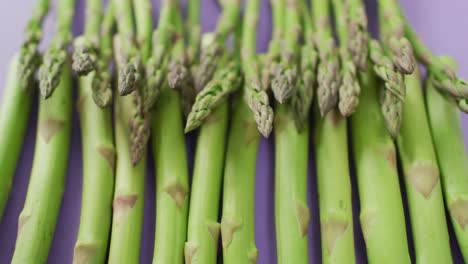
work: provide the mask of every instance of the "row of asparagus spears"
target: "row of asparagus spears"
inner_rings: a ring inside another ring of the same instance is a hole
[[[12,263],[46,263],[64,191],[70,145],[72,105],[72,70],[79,78],[77,107],[80,117],[83,153],[83,187],[80,225],[73,256],[73,263],[138,263],[142,228],[147,154],[147,145],[152,148],[156,177],[156,228],[153,263],[216,263],[219,239],[224,263],[255,263],[258,255],[254,233],[254,198],[257,151],[261,136],[268,137],[274,128],[275,150],[275,215],[278,263],[308,263],[308,229],[311,215],[306,198],[309,137],[313,134],[318,185],[319,209],[323,258],[325,263],[354,263],[355,255],[351,199],[350,161],[355,164],[360,204],[360,222],[366,245],[368,261],[372,263],[409,263],[410,259],[397,165],[401,163],[417,263],[450,263],[452,259],[445,214],[447,210],[464,258],[468,262],[468,168],[458,110],[468,111],[468,84],[456,76],[456,63],[448,57],[436,57],[421,41],[405,19],[397,0],[378,0],[381,40],[373,39],[368,33],[364,2],[358,0],[271,0],[273,27],[269,48],[265,54],[256,54],[256,36],[260,0],[247,0],[242,14],[241,0],[219,0],[222,9],[215,31],[201,34],[199,0],[188,1],[186,21],[182,19],[179,0],[162,0],[157,28],[153,31],[152,9],[150,0],[111,0],[105,8],[102,0],[86,0],[85,33],[74,40],[72,57],[66,51],[72,40],[71,29],[75,0],[58,0],[56,34],[45,54],[39,51],[43,20],[49,12],[49,0],[39,0],[26,29],[26,40],[12,62],[0,115],[0,217],[5,207],[28,122],[34,92],[38,85],[40,94],[35,154],[26,201],[18,221],[18,234]],[[192,183],[190,187],[184,133],[199,129]],[[418,62],[427,68],[426,88],[423,92]],[[331,25],[335,18],[337,41]],[[347,154],[352,148],[353,160]]]

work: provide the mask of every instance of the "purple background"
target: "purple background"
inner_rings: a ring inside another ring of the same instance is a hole
[[[402,4],[410,22],[428,45],[437,54],[445,54],[453,56],[458,62],[460,75],[468,79],[468,54],[466,50],[468,39],[468,17],[466,13],[468,2],[464,0],[402,0]],[[49,263],[71,263],[74,244],[78,230],[81,199],[81,154],[80,133],[76,111],[74,115],[72,139],[72,149],[70,157],[66,189],[54,239],[49,256]],[[274,221],[273,173],[274,157],[272,140],[262,140],[258,156],[256,198],[256,236],[259,253],[258,263],[276,263]],[[8,263],[12,257],[17,227],[17,218],[24,203],[32,161],[36,128],[35,114],[37,110],[37,104],[33,109],[33,117],[29,125],[23,150],[20,159],[9,202],[4,216],[0,224],[0,263]],[[19,0],[17,1],[0,1],[0,35],[2,39],[0,53],[0,84],[4,85],[9,61],[18,49],[23,38],[23,30],[34,5],[35,0]],[[155,184],[153,169],[149,164],[146,192],[145,217],[141,251],[141,263],[151,263],[153,249],[155,208],[154,194]],[[316,185],[313,166],[309,167],[309,200],[312,216],[311,228],[309,233],[311,263],[320,263],[321,258]],[[268,0],[263,0],[258,33],[258,51],[265,51],[270,37],[270,18]],[[355,181],[353,176],[353,201],[355,216],[355,231],[358,264],[366,262],[364,245],[357,217],[359,208]],[[214,0],[202,0],[202,22],[204,31],[213,30],[219,10]],[[81,32],[83,17],[83,0],[77,0],[77,14],[74,25],[74,30],[77,34]],[[369,24],[372,31],[376,33],[377,25],[375,7],[375,0],[368,1],[369,17]],[[46,21],[45,35],[47,44],[53,32],[53,14]],[[463,262],[452,233],[453,258],[459,263]],[[468,150],[468,116],[462,116],[465,137],[465,145]],[[189,155],[193,155],[193,147],[194,135],[189,135]],[[153,12],[157,18],[159,1],[152,0],[156,3]],[[313,164],[312,156],[309,163]]]

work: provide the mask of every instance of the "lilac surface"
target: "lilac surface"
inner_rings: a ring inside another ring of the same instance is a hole
[[[468,54],[465,49],[468,41],[468,17],[465,13],[468,8],[468,2],[464,0],[402,0],[403,7],[411,23],[431,49],[437,54],[446,54],[455,57],[459,63],[461,76],[468,79]],[[49,258],[49,263],[71,263],[74,244],[78,230],[81,198],[81,137],[78,124],[78,117],[75,111],[73,120],[72,151],[70,157],[66,189],[57,227]],[[274,182],[273,178],[274,148],[272,140],[262,140],[259,148],[256,185],[256,237],[259,254],[258,263],[275,263],[276,257],[274,222]],[[17,226],[17,218],[24,203],[33,156],[36,125],[35,116],[30,123],[9,202],[3,219],[0,223],[0,263],[8,263],[12,257]],[[0,84],[4,84],[9,60],[18,49],[23,36],[23,29],[31,12],[35,0],[22,0],[20,1],[0,1],[0,35],[2,39],[0,53]],[[145,217],[141,251],[141,263],[151,263],[153,249],[155,209],[154,193],[155,189],[155,181],[152,167],[149,163],[146,192]],[[312,220],[309,234],[311,263],[320,263],[321,257],[317,197],[312,154],[309,169],[309,202],[312,216]],[[261,17],[257,36],[259,51],[265,51],[270,37],[270,19],[267,0],[263,0]],[[219,10],[214,0],[203,0],[202,21],[204,30],[213,30]],[[365,249],[358,222],[355,218],[356,246],[358,263],[365,263]],[[83,19],[83,0],[77,3],[77,16],[74,27],[76,34],[80,32]],[[368,1],[370,9],[370,27],[375,33],[377,26],[375,16],[375,1]],[[47,19],[45,34],[48,41],[53,31],[53,16]],[[358,200],[354,178],[353,176],[353,201],[355,217],[358,213]],[[460,253],[454,241],[452,232],[453,254],[458,263],[462,263]],[[462,116],[466,142],[468,142],[468,116]],[[193,156],[194,135],[190,135],[188,149],[189,156]],[[157,16],[159,1],[155,1],[154,15]],[[33,109],[34,117],[37,110],[37,104]]]

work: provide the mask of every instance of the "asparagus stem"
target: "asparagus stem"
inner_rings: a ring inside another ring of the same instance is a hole
[[[317,65],[318,59],[318,54],[315,48],[314,41],[314,33],[313,22],[309,7],[307,5],[305,0],[301,0],[299,3],[299,9],[301,13],[301,19],[304,29],[304,38],[305,42],[301,48],[300,75],[293,95],[291,99],[291,108],[297,128],[300,132],[305,126],[308,126],[308,120],[311,104],[313,99],[315,86]]]
[[[227,131],[228,117],[228,104],[225,100],[217,107],[213,111],[209,116],[209,120],[202,125],[200,131],[198,138],[195,159],[191,198],[188,225],[188,237],[185,246],[185,263],[196,263],[212,264],[217,263],[217,255],[220,224],[218,222],[218,213],[221,183],[223,171],[225,147]]]
[[[199,54],[201,36],[202,30],[201,32],[200,17],[200,0],[192,0],[187,2],[187,17],[185,26],[187,37],[187,54],[191,63],[193,63],[197,61]]]
[[[22,44],[19,56],[19,65],[17,69],[18,73],[19,85],[22,89],[30,89],[34,81],[34,76],[42,61],[41,55],[38,47],[42,37],[42,24],[45,17],[48,14],[50,2],[49,0],[38,0],[31,17],[25,30],[26,38]]]
[[[275,120],[275,215],[278,263],[309,263],[308,258],[308,227],[310,219],[310,213],[307,203],[307,177],[309,134],[309,129],[306,125],[301,132],[298,131],[293,116],[289,110],[289,106],[278,103],[276,108],[277,112]]]
[[[378,0],[378,7],[381,37],[384,48],[386,52],[391,58],[396,69],[403,74],[410,74],[414,71],[416,62],[414,57],[412,45],[405,36],[404,20],[402,18],[397,1],[398,0]]]
[[[233,61],[222,67],[215,76],[213,80],[209,82],[203,90],[198,94],[192,107],[192,109],[188,116],[185,131],[186,132],[192,131],[202,125],[206,118],[210,118],[211,114],[220,104],[224,103],[229,95],[238,90],[242,82],[240,63],[237,61]]]
[[[403,114],[403,109],[404,99],[406,95],[406,87],[404,82],[403,75],[395,70],[390,59],[386,57],[378,41],[374,40],[371,40],[369,45],[370,55],[370,59],[373,63],[373,69],[376,74],[384,83],[380,91],[380,95],[381,111],[384,118],[385,124],[388,131],[393,138],[397,136],[401,126]]]
[[[351,126],[354,158],[356,163],[358,187],[361,207],[360,220],[366,245],[368,261],[372,263],[384,263],[390,261],[397,263],[410,263],[403,207],[399,186],[396,164],[396,153],[394,144],[391,137],[385,132],[385,122],[380,113],[377,90],[378,86],[375,75],[369,73],[360,75],[362,90],[360,104],[356,112],[351,118]]]
[[[240,0],[222,0],[221,4],[223,8],[223,12],[218,20],[215,32],[205,34],[202,38],[200,63],[195,67],[194,74],[195,88],[197,91],[201,91],[213,77],[217,69],[223,54],[226,49],[225,41],[228,36],[234,29],[239,22],[240,18]]]
[[[111,209],[114,189],[114,176],[115,150],[113,140],[112,120],[110,109],[101,109],[92,101],[91,88],[92,76],[87,76],[80,79],[79,92],[79,100],[80,124],[82,133],[83,159],[83,184],[82,205],[80,221],[80,226],[74,252],[73,263],[102,263],[106,261],[112,214]]]
[[[406,21],[405,26],[405,34],[413,46],[416,57],[421,62],[432,72],[432,82],[435,87],[449,94],[455,98],[468,98],[468,86],[467,81],[460,78],[456,75],[456,70],[450,65],[446,63],[443,57],[440,58],[435,56],[430,49],[426,47],[422,40]]]
[[[170,52],[172,48],[170,43],[171,39],[175,33],[171,22],[171,18],[176,11],[177,13],[177,2],[173,0],[164,0],[162,4],[158,25],[158,27],[153,34],[153,47],[152,54],[147,63],[146,73],[147,83],[143,92],[144,96],[144,107],[145,111],[149,111],[153,108],[156,101],[166,79],[167,67]]]
[[[259,131],[264,137],[268,137],[271,132],[274,115],[272,107],[270,105],[268,95],[262,88],[259,71],[256,53],[256,37],[255,28],[257,27],[259,7],[259,0],[252,0],[247,2],[244,18],[242,44],[242,63],[245,79],[245,95],[249,107],[253,113]]]
[[[116,98],[114,115],[115,123],[116,148],[118,156],[116,168],[116,178],[113,205],[113,217],[109,259],[109,263],[138,263],[139,261],[143,214],[147,152],[147,144],[149,137],[150,114],[143,110],[142,96],[139,88],[129,96],[120,96]],[[143,41],[139,43],[141,52],[140,59],[144,64],[150,55],[151,37],[151,8],[149,0],[134,0],[133,6],[131,2],[118,4],[121,0],[114,2],[116,14],[120,14],[118,6],[131,8],[123,11],[132,13],[131,7],[135,7],[135,16],[140,17],[137,21],[137,37]],[[125,38],[117,37],[115,45],[117,66],[119,70],[119,74],[123,74],[122,68],[128,66],[125,54]],[[133,23],[131,20],[124,23],[119,22],[119,33],[128,36],[133,35]]]
[[[222,243],[223,249],[223,262],[227,264],[236,263],[256,263],[258,251],[255,245],[254,220],[254,201],[255,181],[256,163],[258,147],[260,135],[255,127],[255,120],[249,112],[249,108],[242,98],[237,98],[231,122],[227,148],[226,159],[224,174],[223,198],[221,228]]]
[[[346,117],[353,114],[359,103],[360,86],[357,77],[357,66],[354,61],[353,56],[364,56],[367,60],[367,55],[354,55],[350,49],[354,43],[361,43],[364,39],[367,40],[367,35],[365,37],[361,36],[368,33],[357,31],[355,35],[352,35],[348,27],[353,24],[348,20],[351,20],[349,13],[352,9],[356,13],[353,9],[359,8],[350,4],[350,1],[340,0],[333,0],[335,19],[337,25],[337,29],[341,47],[340,46],[341,64],[341,84],[339,88],[339,101],[338,106],[341,114]],[[360,52],[367,52],[367,48],[366,49]],[[366,20],[363,12],[364,19],[360,18],[362,20]],[[358,23],[354,23],[354,25],[358,25]],[[367,46],[367,41],[364,46]]]
[[[102,6],[102,1],[98,0],[92,0],[90,1],[86,1],[86,21],[85,25],[84,34],[75,39],[74,44],[74,48],[72,69],[80,76],[85,76],[94,70],[96,63],[97,57],[97,53],[99,37],[99,32],[102,18],[101,14]]]
[[[284,39],[281,55],[281,60],[277,67],[271,84],[271,88],[276,99],[280,103],[284,103],[292,96],[295,89],[298,76],[299,50],[298,42],[301,35],[301,18],[298,9],[299,5],[298,0],[289,0],[284,3],[284,15],[282,16],[284,19],[283,29]],[[279,10],[274,13],[281,13]],[[277,9],[280,6],[276,6]]]
[[[465,260],[468,261],[468,230],[467,226],[468,220],[468,182],[465,177],[468,173],[468,164],[464,146],[462,127],[460,121],[459,111],[451,98],[447,95],[436,89],[435,73],[429,72],[426,93],[426,104],[428,113],[428,117],[438,162],[440,168],[445,201],[449,214],[460,248]],[[456,69],[454,61],[443,57],[444,63]]]
[[[55,96],[47,100],[43,98],[39,99],[38,125],[33,165],[26,200],[18,220],[18,231],[13,259],[11,263],[15,264],[46,263],[50,246],[52,241],[64,191],[70,145],[72,114],[72,85],[68,62],[60,69],[61,75]]]
[[[73,260],[73,264],[88,263],[103,263],[107,258],[107,253],[112,216],[112,202],[114,190],[114,178],[115,152],[113,132],[111,112],[110,108],[101,108],[93,102],[95,93],[92,87],[95,79],[94,74],[79,79],[79,101],[80,122],[82,137],[83,159],[83,188],[81,208],[80,226],[77,239],[75,246]],[[106,18],[108,20],[108,12],[112,13],[111,9],[107,11]],[[88,15],[100,16],[97,13]],[[104,41],[103,45],[109,44]]]
[[[321,120],[318,111],[315,111],[317,123],[315,129],[315,146],[319,200],[321,230],[322,238],[322,256],[325,263],[355,263],[352,209],[351,200],[351,189],[348,154],[347,126],[347,122],[345,118],[341,116],[338,110],[332,110]],[[336,160],[339,164],[329,165],[330,160]]]
[[[75,0],[63,0],[58,2],[57,11],[58,9],[57,15],[56,34],[50,46],[44,55],[43,60],[38,72],[40,83],[39,81],[40,94],[45,99],[49,98],[53,93],[60,82],[62,69],[64,68],[68,58],[67,47],[72,38],[71,26],[73,19]]]
[[[138,89],[142,81],[142,65],[141,58],[135,43],[134,23],[133,22],[134,19],[132,11],[132,0],[114,0],[114,5],[119,36],[120,47],[118,51],[120,53],[122,64],[119,68],[118,81],[118,90],[121,96],[127,95]]]
[[[404,177],[407,193],[416,257],[417,262],[432,263],[451,263],[452,261],[450,245],[441,186],[439,179],[439,170],[433,145],[425,108],[419,72],[417,67],[413,74],[406,77],[406,82],[408,86],[406,101],[404,105],[405,109],[401,130],[397,138],[398,148],[403,167],[405,177]]]
[[[101,27],[101,35],[100,42],[101,44],[97,50],[97,54],[95,66],[91,84],[92,94],[93,99],[96,105],[103,108],[109,106],[112,102],[113,96],[111,75],[109,71],[112,60],[112,33],[115,21],[113,4],[111,2],[108,6],[103,19]]]
[[[0,110],[0,170],[3,174],[0,178],[0,220],[1,220],[8,198],[11,189],[12,183],[23,142],[27,127],[33,96],[26,90],[21,88],[22,82],[19,75],[20,61],[20,55],[16,54],[13,58],[10,64],[7,80],[4,90],[3,101]]]
[[[340,84],[340,67],[335,45],[331,30],[329,12],[329,1],[317,0],[313,0],[313,16],[315,20],[316,32],[315,38],[320,60],[318,68],[317,79],[318,85],[317,90],[317,94],[319,105],[320,114],[323,117],[336,106],[338,99],[338,92]]]
[[[189,190],[188,181],[188,168],[186,154],[183,121],[183,115],[181,107],[179,94],[165,85],[161,93],[159,103],[155,106],[154,117],[152,121],[152,146],[156,171],[156,218],[155,245],[153,259],[153,264],[162,263],[183,263],[184,257],[184,245],[186,238],[186,233],[188,213]],[[182,24],[179,10],[177,9],[172,18],[172,22],[177,31],[180,36],[182,35]],[[175,55],[179,55],[183,50],[183,46],[179,42],[178,47],[174,47]]]

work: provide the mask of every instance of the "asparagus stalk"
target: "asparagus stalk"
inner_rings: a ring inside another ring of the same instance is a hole
[[[183,122],[183,115],[181,107],[179,94],[165,84],[160,96],[159,103],[155,106],[154,115],[152,122],[152,146],[154,157],[154,161],[156,168],[156,219],[155,242],[153,259],[153,263],[183,263],[184,259],[184,245],[186,238],[186,233],[188,213],[189,190],[188,181],[188,169],[185,145]],[[180,12],[177,7],[171,15],[173,25],[176,29],[180,37],[182,34],[182,26]],[[173,53],[177,57],[183,54],[183,46],[181,43],[174,47]]]
[[[444,57],[436,57],[425,45],[418,35],[411,27],[407,21],[405,24],[405,31],[406,35],[413,46],[415,54],[417,59],[424,64],[427,69],[432,73],[432,82],[435,87],[449,94],[462,102],[465,101],[468,96],[468,86],[467,81],[460,78],[456,75],[456,70],[451,65],[446,63]],[[462,106],[460,109],[463,110]]]
[[[426,115],[421,83],[418,69],[416,68],[413,74],[408,76],[406,79],[408,89],[406,100],[404,106],[406,110],[403,116],[403,122],[400,133],[397,138],[398,148],[404,171],[404,177],[407,193],[416,257],[417,262],[432,263],[451,263],[452,259],[442,193],[439,177],[439,172],[437,161],[432,142],[430,130]]]
[[[467,226],[468,220],[468,182],[465,177],[468,173],[468,166],[467,157],[465,151],[461,124],[458,110],[452,99],[447,95],[436,89],[437,78],[435,73],[430,71],[427,79],[426,100],[426,104],[431,132],[439,167],[440,168],[445,201],[449,214],[460,248],[465,260],[468,261],[468,230]],[[448,65],[456,69],[456,65],[453,60],[446,58],[440,58]]]
[[[315,111],[317,123],[315,129],[315,146],[319,200],[321,230],[322,238],[322,256],[324,263],[355,263],[353,227],[351,196],[351,188],[349,168],[347,130],[347,120],[336,110],[332,110],[321,120],[318,111]],[[328,164],[330,160],[335,160],[339,163],[332,166]]]
[[[221,182],[223,170],[228,118],[228,105],[224,91],[232,91],[238,89],[241,83],[240,69],[235,62],[231,62],[219,70],[215,77],[198,96],[189,118],[194,117],[192,123],[201,124],[202,120],[207,119],[201,127],[198,138],[192,185],[192,191],[188,225],[188,237],[185,246],[185,263],[216,263],[217,259],[218,240],[219,234],[218,212]],[[203,101],[208,102],[201,108],[195,106],[201,105]],[[200,119],[194,115],[205,117]]]
[[[75,244],[73,263],[77,264],[82,263],[103,263],[107,258],[107,253],[112,215],[112,202],[114,189],[114,175],[115,153],[111,112],[109,108],[102,109],[94,103],[94,92],[92,88],[95,72],[90,75],[79,79],[79,102],[80,124],[82,133],[83,163],[83,182],[82,205],[79,230],[77,240]],[[108,8],[105,17],[104,24],[110,23],[111,25],[103,25],[110,28],[114,22],[112,9]],[[103,48],[108,49],[107,45],[111,43],[107,40],[102,42]],[[99,32],[100,25],[96,24],[97,30]],[[89,0],[87,4],[92,4],[93,0]],[[91,30],[89,25],[85,25],[87,29]],[[88,12],[89,15],[99,15]],[[96,4],[93,8],[98,8]]]
[[[101,15],[102,5],[102,1],[95,0],[93,1],[87,1],[86,6],[86,21],[85,25],[84,34],[76,38],[74,42],[74,48],[72,69],[80,76],[85,76],[94,70],[97,59],[97,53],[99,38],[99,31],[102,17]]]
[[[29,21],[25,30],[26,38],[22,44],[19,54],[19,65],[17,69],[18,72],[19,86],[24,89],[32,88],[31,87],[34,81],[34,76],[42,61],[41,55],[38,48],[40,42],[42,38],[42,23],[49,11],[50,0],[39,0],[34,8],[33,14]]]
[[[362,90],[360,104],[356,112],[351,118],[351,126],[353,145],[353,151],[356,164],[358,188],[361,208],[360,219],[367,250],[367,255],[369,263],[385,263],[390,261],[396,263],[410,263],[406,232],[405,221],[397,174],[395,147],[391,137],[385,132],[385,122],[381,116],[377,92],[379,84],[372,73],[360,74]]]
[[[415,60],[412,45],[405,35],[404,21],[402,18],[397,1],[398,0],[378,0],[378,7],[380,26],[381,39],[385,50],[388,55],[392,60],[395,67],[401,74],[411,74],[415,68]]]
[[[40,94],[45,99],[49,98],[53,93],[59,84],[62,77],[62,70],[67,62],[68,56],[67,51],[67,47],[72,38],[72,33],[70,29],[73,21],[74,6],[75,0],[63,0],[58,7],[57,21],[56,30],[57,32],[48,49],[44,55],[42,63],[38,70]]]
[[[259,0],[253,0],[248,2],[246,8],[249,12],[246,11],[243,26],[242,49],[242,63],[246,87],[244,95],[246,97],[248,105],[252,112],[259,131],[264,137],[268,137],[271,132],[274,115],[272,107],[271,108],[268,95],[262,88],[262,84],[257,59],[256,52],[256,38],[255,29],[257,25],[259,8]]]
[[[348,26],[353,24],[349,22],[351,15],[347,14],[352,10],[358,8],[350,3],[350,1],[338,0],[334,0],[332,1],[334,8],[335,20],[337,24],[337,29],[341,47],[340,46],[341,64],[341,83],[339,89],[339,101],[338,106],[341,114],[346,117],[353,114],[359,103],[360,86],[357,77],[357,66],[354,61],[353,56],[349,47],[353,47],[351,43],[359,43],[363,40],[358,40],[358,38],[364,38],[361,36],[367,33],[357,31],[358,34],[352,36],[348,30]],[[367,54],[363,55],[366,59]],[[367,52],[367,48],[366,50],[360,52]],[[365,13],[361,14],[365,17]],[[354,13],[358,13],[356,10]]]
[[[223,10],[219,19],[218,20],[215,32],[205,34],[202,38],[201,52],[199,65],[196,66],[194,72],[195,89],[200,92],[213,77],[217,69],[223,54],[225,51],[226,47],[225,43],[228,36],[239,22],[240,14],[240,0],[224,0],[219,2],[221,3]]]
[[[0,221],[8,199],[11,188],[12,182],[26,131],[33,97],[30,93],[31,90],[22,89],[21,82],[21,78],[19,74],[20,64],[20,54],[14,56],[10,64],[7,81],[3,97],[3,102],[0,109],[0,170],[3,174],[0,178]]]
[[[47,101],[43,98],[39,99],[38,125],[34,158],[26,200],[18,221],[18,232],[12,264],[46,263],[50,246],[52,241],[64,191],[68,160],[71,131],[72,109],[72,85],[69,67],[66,61],[61,71],[61,78],[59,82],[58,89],[54,96]],[[62,0],[59,11],[70,14],[65,8],[73,8],[73,5],[69,6]]]
[[[370,59],[373,63],[373,69],[376,75],[384,82],[384,86],[381,87],[380,94],[381,111],[384,119],[387,130],[394,139],[397,136],[402,123],[404,99],[406,95],[406,88],[402,74],[396,71],[390,59],[386,57],[381,46],[377,40],[371,40],[369,44],[370,55]]]
[[[292,96],[295,89],[298,76],[299,52],[299,38],[301,35],[301,18],[297,8],[299,4],[297,0],[290,0],[292,1],[287,1],[281,6],[276,5],[276,8],[280,8],[284,7],[284,15],[281,15],[284,19],[283,29],[284,39],[280,62],[277,67],[271,84],[271,88],[276,99],[280,104],[284,103]],[[281,13],[281,9],[280,11],[275,11],[275,13]]]
[[[142,230],[146,167],[146,146],[149,135],[149,113],[144,112],[140,89],[136,89],[131,96],[120,96],[116,98],[114,114],[117,158],[115,188],[113,204],[113,217],[109,257],[109,263],[139,263],[141,235]],[[134,0],[133,6],[131,0],[117,0],[113,3],[118,19],[124,20],[118,16],[126,16],[125,20],[118,23],[119,33],[133,38],[133,26],[132,7],[135,7],[135,14],[138,18],[137,32],[138,38],[143,40],[140,44],[141,55],[142,63],[146,62],[150,55],[151,38],[151,9],[150,2],[146,0]],[[115,46],[117,66],[119,70],[119,74],[123,74],[122,67],[127,67],[125,39],[117,36]]]
[[[227,149],[224,173],[223,200],[222,210],[221,229],[223,253],[223,262],[227,264],[234,263],[256,263],[258,252],[255,244],[254,219],[254,202],[256,161],[260,134],[255,126],[260,121],[258,113],[251,114],[254,98],[252,96],[261,96],[268,101],[265,91],[261,90],[259,73],[255,53],[255,29],[257,25],[260,0],[251,0],[246,3],[242,34],[241,47],[243,72],[245,79],[243,92],[236,98],[233,107],[233,116],[231,120]],[[257,104],[257,110],[269,110],[269,118],[273,118],[271,108],[267,105]]]
[[[112,86],[112,78],[109,70],[112,60],[112,47],[113,29],[115,21],[114,13],[116,13],[111,3],[108,7],[103,19],[101,29],[100,47],[96,50],[97,54],[94,71],[91,82],[92,96],[96,105],[103,108],[109,106],[112,102],[113,97]]]
[[[323,117],[336,106],[338,99],[338,92],[340,84],[340,67],[335,45],[330,24],[329,9],[329,2],[321,0],[313,0],[313,16],[315,20],[316,32],[315,38],[320,60],[318,68],[317,79],[318,84],[317,91],[317,95],[320,113],[322,117]]]
[[[307,172],[309,129],[305,124],[300,132],[296,125],[295,116],[290,104],[282,104],[283,97],[287,93],[296,95],[295,91],[299,84],[297,73],[299,65],[294,59],[298,59],[298,45],[294,43],[288,43],[289,49],[285,52],[279,65],[279,69],[273,77],[272,88],[276,93],[277,105],[276,103],[277,114],[274,122],[275,134],[275,215],[277,246],[277,257],[278,263],[308,263],[308,243],[307,234],[310,215],[306,200],[307,184]],[[286,4],[283,0],[281,4],[272,5],[273,9],[282,8],[272,12],[276,16],[282,16],[279,18],[275,17],[274,20],[285,20],[282,30],[288,38],[293,37],[292,41],[297,42],[301,32],[300,22],[299,1],[293,0]],[[312,89],[311,85],[303,89]],[[288,31],[295,31],[295,33],[285,33]]]

